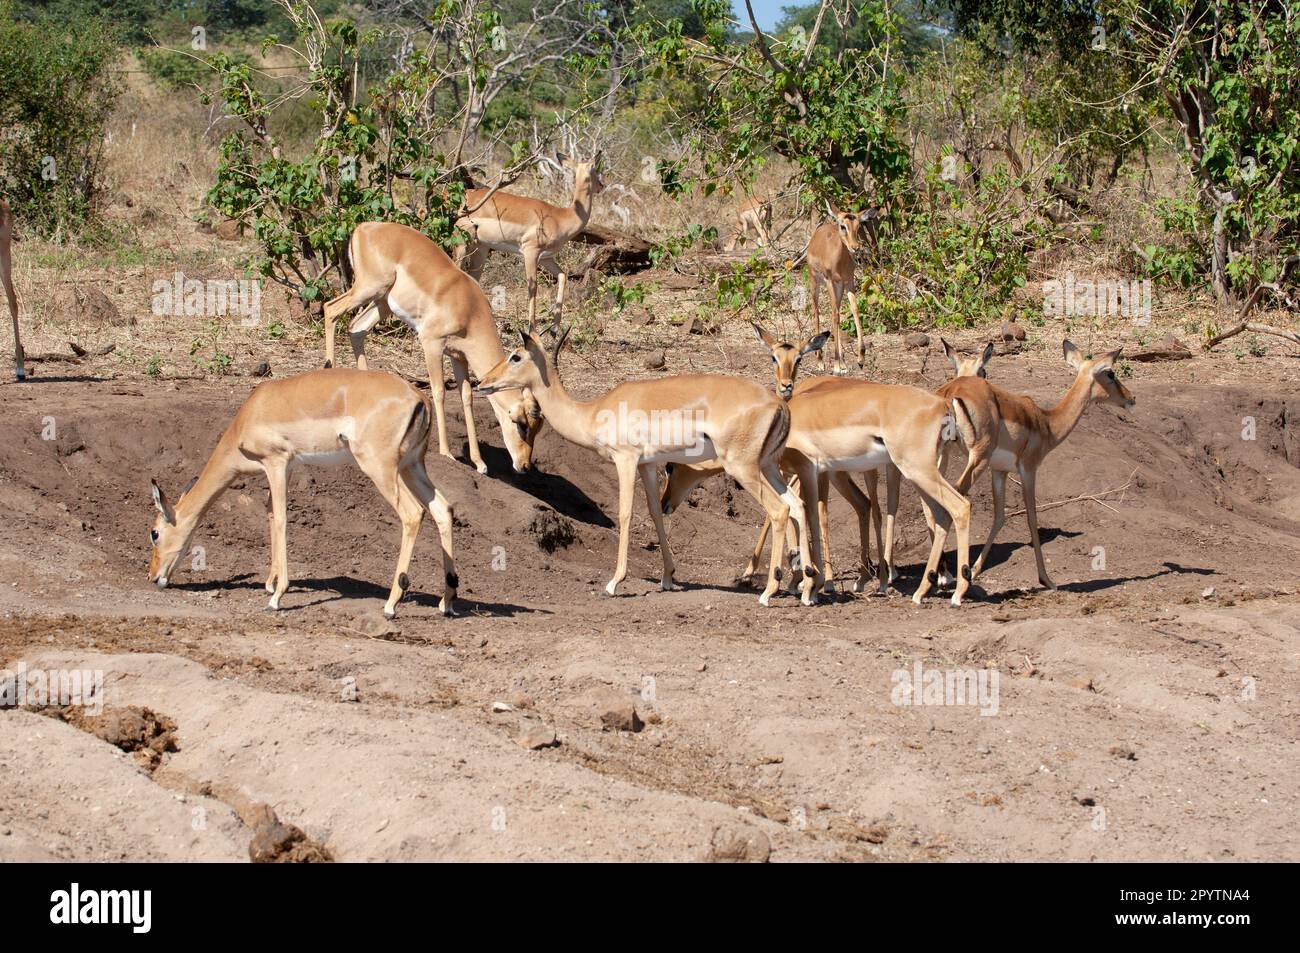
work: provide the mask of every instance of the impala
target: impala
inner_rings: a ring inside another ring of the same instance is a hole
[[[287,473],[294,464],[330,464],[352,459],[397,513],[402,525],[402,538],[393,585],[383,612],[390,620],[409,583],[407,572],[412,552],[426,509],[432,514],[440,535],[446,588],[440,606],[442,613],[451,616],[458,583],[453,559],[451,506],[431,482],[423,464],[431,421],[425,397],[395,375],[373,371],[335,369],[317,371],[259,385],[245,401],[192,486],[172,504],[157,483],[151,479],[153,501],[158,512],[151,533],[150,581],[164,589],[174,576],[201,520],[216,498],[241,476],[265,472],[270,488],[271,569],[266,584],[271,610],[277,610],[289,585],[286,535]]]
[[[860,213],[842,212],[827,204],[834,221],[817,227],[811,238],[806,253],[810,297],[816,330],[821,331],[821,319],[818,303],[821,282],[828,285],[835,340],[835,374],[846,373],[842,358],[840,317],[840,301],[846,294],[855,326],[859,367],[865,362],[865,344],[862,333],[856,292],[854,254],[860,246],[859,233],[862,223],[875,219],[879,210],[872,208]]]
[[[769,230],[772,219],[772,205],[770,200],[764,200],[754,196],[748,196],[738,204],[733,225],[733,233],[725,247],[726,252],[734,250],[739,242],[748,240],[750,232],[754,232],[756,244],[760,247],[766,247],[770,242]]]
[[[957,530],[959,577],[951,602],[960,606],[970,581],[969,554],[970,502],[944,478],[938,466],[941,443],[951,437],[953,416],[961,414],[959,405],[917,388],[829,378],[812,379],[790,399],[790,431],[781,458],[782,466],[798,475],[805,509],[816,503],[820,513],[819,488],[823,474],[863,472],[891,464],[918,489],[931,516],[945,529],[951,524]],[[922,580],[912,599],[919,604],[937,580],[936,568],[942,551],[940,538],[935,538]],[[800,552],[811,554],[811,568],[805,559],[805,575],[823,563],[820,520],[811,522],[811,550],[801,545]],[[670,478],[669,498],[680,502],[695,475],[677,467]],[[774,523],[774,559],[782,537],[779,527]],[[881,560],[881,588],[887,585]]]
[[[514,388],[530,388],[551,426],[565,439],[591,449],[615,464],[619,483],[619,550],[615,572],[605,589],[612,596],[626,575],[630,527],[636,479],[640,475],[663,557],[662,589],[673,590],[674,562],[660,504],[657,465],[670,462],[716,462],[759,502],[771,519],[779,540],[789,517],[797,522],[801,547],[809,544],[808,524],[801,501],[784,483],[778,461],[791,418],[784,402],[755,382],[721,375],[689,375],[622,383],[595,400],[579,401],[570,396],[559,377],[557,361],[568,329],[558,337],[550,359],[534,335],[522,334],[522,345],[482,379],[478,389],[491,393]],[[759,600],[765,607],[778,586],[780,549],[774,546],[767,585]],[[803,604],[815,602],[813,570],[808,568],[801,586]]]
[[[0,199],[0,281],[3,285],[12,320],[15,354],[16,379],[21,382],[26,378],[24,354],[20,339],[18,305],[12,278],[12,244],[18,240],[13,233],[13,216],[7,203]]]
[[[1035,488],[1037,472],[1046,456],[1068,438],[1091,402],[1107,402],[1126,409],[1135,405],[1135,398],[1114,374],[1114,365],[1123,352],[1121,348],[1094,359],[1085,357],[1069,339],[1063,340],[1063,357],[1077,374],[1063,398],[1051,409],[1040,408],[1031,398],[1012,394],[976,376],[957,377],[940,388],[938,394],[964,405],[976,437],[968,446],[971,455],[957,485],[965,493],[987,466],[991,473],[994,513],[988,538],[972,569],[972,578],[980,574],[1004,520],[1005,476],[1014,470],[1019,475],[1040,584],[1050,589],[1057,588],[1047,572],[1038,529]],[[942,549],[946,531],[941,528],[935,540]]]
[[[556,257],[565,244],[585,229],[592,213],[594,197],[605,188],[601,176],[601,152],[597,152],[590,162],[578,162],[563,154],[557,154],[558,163],[575,173],[574,201],[571,207],[561,208],[540,200],[499,190],[489,196],[488,189],[472,189],[465,194],[465,205],[473,210],[457,221],[457,226],[470,234],[472,240],[465,248],[461,266],[478,281],[490,250],[523,256],[528,293],[528,326],[530,333],[536,326],[537,269],[539,265],[556,278],[557,286],[553,324],[559,326],[568,274],[557,264]]]
[[[451,458],[447,435],[443,375],[443,354],[449,356],[463,406],[470,459],[481,474],[488,471],[480,452],[471,402],[470,372],[481,377],[505,356],[489,304],[479,285],[456,266],[441,248],[420,232],[401,224],[372,222],[359,225],[350,237],[348,251],[353,273],[350,289],[325,304],[326,365],[335,365],[334,332],[337,316],[354,308],[361,308],[348,330],[359,370],[367,367],[364,351],[365,336],[383,316],[394,313],[415,331],[424,352],[436,418],[439,454]],[[536,402],[526,393],[511,401],[498,397],[489,398],[516,473],[531,468],[532,447],[542,422]]]

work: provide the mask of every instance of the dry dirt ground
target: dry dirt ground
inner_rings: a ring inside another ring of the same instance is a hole
[[[1140,860],[1300,859],[1297,787],[1300,511],[1300,368],[1276,345],[1268,358],[1219,354],[1172,365],[1132,365],[1133,410],[1095,407],[1043,468],[1039,487],[1046,554],[1060,592],[1040,590],[1023,515],[1010,518],[972,600],[954,609],[945,597],[910,603],[925,542],[916,496],[903,494],[900,589],[884,597],[839,593],[808,609],[786,594],[763,610],[754,591],[733,585],[758,527],[755,505],[719,479],[670,520],[683,592],[660,593],[654,532],[638,492],[630,576],[616,599],[601,593],[615,560],[614,468],[544,430],[534,476],[509,475],[497,430],[479,402],[492,475],[431,455],[430,473],[456,506],[461,598],[456,619],[437,615],[440,578],[432,525],[426,524],[395,624],[380,616],[399,537],[396,521],[354,467],[298,471],[291,481],[289,550],[294,582],[278,614],[265,612],[266,490],[256,479],[234,488],[213,509],[196,540],[205,563],[162,592],[146,581],[151,475],[175,494],[198,470],[253,379],[154,380],[107,358],[1,387],[0,498],[8,529],[0,540],[0,668],[102,671],[106,712],[145,707],[176,724],[174,749],[144,760],[60,720],[28,711],[0,711],[0,859],[248,859],[250,804],[265,804],[339,860],[403,859]],[[601,343],[566,357],[566,380],[582,395],[613,379],[653,375],[645,360],[665,348],[667,371],[726,370],[766,380],[771,363],[742,328],[706,338],[610,319]],[[996,670],[997,705],[895,705],[894,672]],[[992,378],[1050,404],[1071,379],[1059,356],[1060,328],[1046,327],[1023,353],[995,358]],[[871,376],[934,388],[945,378],[940,356],[873,338]],[[857,531],[839,499],[832,506],[838,564],[852,575]],[[271,358],[277,376],[314,363],[314,355],[282,347]],[[981,541],[989,520],[986,483],[976,496],[974,539]],[[459,402],[448,395],[454,448],[463,446]],[[559,745],[530,750],[515,739],[553,732]],[[573,528],[573,539],[547,552],[557,526]],[[637,730],[618,730],[633,705]],[[1083,345],[1125,340],[1120,331]]]

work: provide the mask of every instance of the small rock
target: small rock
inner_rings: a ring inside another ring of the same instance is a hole
[[[717,828],[713,833],[709,851],[705,858],[706,862],[715,863],[766,863],[770,858],[771,849],[768,837],[759,829],[749,826],[731,829]]]
[[[663,370],[666,366],[666,353],[661,349],[645,359],[644,365],[647,370]]]
[[[1217,595],[1217,591],[1215,587],[1211,586],[1203,590],[1201,594],[1201,599],[1212,599]]]
[[[621,700],[605,706],[600,713],[600,721],[604,728],[609,730],[638,732],[642,729],[643,723],[632,701],[628,700]]]
[[[927,348],[930,343],[930,338],[926,334],[919,332],[914,332],[907,335],[904,339],[904,343],[908,348],[917,349]]]
[[[251,376],[262,378],[270,377],[272,373],[271,368],[268,362],[262,361],[255,366],[251,372]]]
[[[534,706],[534,701],[527,693],[519,692],[509,696],[509,703],[513,705],[516,709],[532,709]]]
[[[494,713],[505,713],[515,711],[515,706],[503,701],[494,701],[491,706],[491,711]]]
[[[554,728],[539,721],[530,721],[524,723],[515,738],[516,743],[521,747],[530,750],[537,750],[559,745]]]
[[[1124,760],[1137,760],[1137,756],[1134,750],[1128,746],[1120,745],[1114,745],[1109,750],[1109,754]]]
[[[682,324],[682,331],[687,334],[702,335],[710,335],[718,333],[718,327],[708,325],[699,317],[693,317]]]

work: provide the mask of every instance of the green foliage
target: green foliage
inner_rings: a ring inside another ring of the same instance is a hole
[[[245,121],[245,129],[224,139],[216,180],[207,200],[224,215],[249,223],[262,251],[259,271],[294,291],[304,303],[324,302],[339,285],[338,269],[348,237],[361,221],[398,221],[416,228],[448,247],[455,241],[454,216],[463,196],[463,184],[455,180],[437,189],[446,161],[433,142],[438,129],[428,128],[421,107],[424,91],[436,82],[436,68],[419,52],[408,57],[402,69],[387,76],[365,101],[351,106],[348,86],[353,64],[377,40],[373,34],[360,34],[353,20],[334,20],[311,38],[319,57],[310,70],[301,102],[314,112],[318,134],[305,156],[292,160],[269,128],[273,107],[255,82],[251,67],[221,53],[210,59],[222,78],[221,95],[228,110]],[[298,27],[307,32],[313,28],[304,20]]]
[[[57,23],[49,19],[14,20],[10,0],[0,0],[0,149],[0,188],[21,219],[36,230],[51,233],[64,229],[79,229],[92,217],[100,179],[104,129],[121,87],[110,71],[116,55],[116,38],[110,25],[96,18]]]
[[[895,74],[886,68],[898,24],[886,3],[875,0],[841,0],[840,4],[876,41],[866,48],[833,49],[794,34],[733,44],[728,25],[730,7],[726,0],[696,0],[694,6],[706,30],[703,41],[689,39],[679,19],[643,25],[628,34],[647,54],[649,75],[658,80],[690,78],[699,91],[699,102],[683,104],[683,117],[689,125],[688,155],[700,162],[706,195],[734,178],[750,179],[774,152],[796,166],[799,186],[819,198],[833,199],[848,207],[860,207],[863,179],[870,179],[880,193],[888,194],[906,178],[909,168],[908,151],[897,133],[904,109]]]

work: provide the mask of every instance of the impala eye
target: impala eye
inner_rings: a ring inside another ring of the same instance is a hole
[[[520,355],[516,353],[511,355],[510,359],[510,363],[514,364],[520,362]]]
[[[151,543],[155,544],[158,542],[159,536],[157,529],[150,529],[150,535]]]

